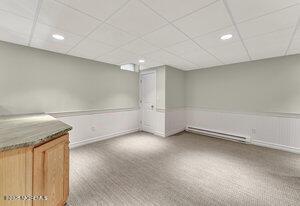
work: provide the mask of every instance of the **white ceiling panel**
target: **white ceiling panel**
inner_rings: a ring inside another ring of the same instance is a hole
[[[136,37],[127,33],[107,24],[103,24],[90,35],[89,34],[89,38],[94,39],[98,41],[100,41],[110,45],[118,47],[127,43],[135,39]]]
[[[197,65],[201,67],[206,67],[206,66],[210,67],[211,66],[220,65],[220,61],[219,61],[213,56],[209,54],[205,51],[199,48],[197,51],[194,51],[189,53],[185,53],[181,55],[184,58]]]
[[[81,11],[90,15],[96,18],[104,21],[105,20],[113,14],[127,2],[129,0],[57,0],[55,1],[61,2],[71,7]]]
[[[193,38],[202,35],[207,34],[207,33],[231,26],[232,22],[228,13],[222,1],[217,1],[217,2],[194,13],[174,22],[174,24],[191,37]]]
[[[282,56],[284,55],[289,43],[290,39],[292,35],[293,29],[287,29],[279,31],[278,31],[264,35],[263,35],[245,40],[245,44],[249,52],[251,57],[255,60],[264,58],[268,58],[278,56]]]
[[[35,13],[37,6],[38,0],[1,0],[0,3],[0,10],[9,12],[16,15],[27,18],[32,19],[34,18]]]
[[[41,41],[51,41],[56,42],[60,44],[64,44],[73,46],[79,42],[83,37],[78,35],[73,34],[59,29],[45,25],[38,23],[37,22],[35,29],[34,36],[33,34],[33,39],[38,39]],[[56,40],[51,36],[54,34],[62,35],[64,38],[64,40],[62,41]]]
[[[35,38],[36,39],[32,39],[31,43],[31,47],[32,47],[45,50],[51,51],[53,52],[66,54],[71,47],[72,49],[72,46],[67,44],[61,44],[61,43],[54,40],[43,40]]]
[[[180,59],[177,60],[179,61],[170,62],[169,65],[182,70],[188,70],[195,69],[199,68],[199,66],[190,62]]]
[[[21,33],[6,29],[0,28],[0,41],[4,41],[17,44],[24,45],[28,45],[29,37],[29,35],[25,35]]]
[[[178,57],[165,51],[161,50],[145,55],[145,59],[147,60],[148,59],[153,59],[164,64],[168,64],[170,62],[174,62],[181,58],[179,57]]]
[[[163,50],[161,50],[145,55],[145,58],[146,62],[151,61],[159,62],[161,66],[162,65],[169,65],[175,67],[179,69],[186,70],[192,68],[196,68],[197,66],[197,64],[195,64],[183,58],[172,54]],[[159,66],[158,64],[157,66]]]
[[[95,20],[95,19],[88,16],[59,3],[52,0],[43,0],[43,3],[40,12],[38,20],[38,22],[60,29],[79,35],[86,35],[94,29],[100,24],[100,21]]]
[[[287,52],[288,55],[295,54],[300,54],[300,27],[296,32],[294,37],[291,43],[289,50]]]
[[[199,46],[194,42],[192,40],[188,40],[183,42],[178,43],[166,48],[165,49],[170,52],[176,55],[180,55],[179,56],[182,54],[187,53],[197,52],[195,51],[199,50]]]
[[[149,61],[148,61],[141,65],[139,66],[141,66],[140,69],[142,70],[155,67],[160,66],[163,64],[158,62],[157,62],[153,60]]]
[[[300,54],[300,38],[297,38],[293,40],[289,50],[288,50],[287,54],[289,55],[296,54]]]
[[[0,10],[0,28],[4,30],[7,30],[16,32],[21,33],[25,35],[29,35],[31,31],[32,25],[32,21],[28,19],[6,12],[4,12]]]
[[[227,43],[223,45],[214,47],[208,48],[209,51],[224,63],[227,64],[229,64],[241,62],[248,61],[250,60],[246,51],[244,47],[240,41],[236,41],[232,43]]]
[[[171,45],[176,43],[184,41],[188,39],[188,37],[181,32],[179,31],[171,25],[169,25],[148,34],[142,38],[145,39],[145,40],[161,48],[163,48]]]
[[[206,6],[216,1],[217,0],[185,0],[183,4],[183,0],[143,0],[145,3],[157,12],[162,16],[170,21],[172,21],[190,13]]]
[[[142,54],[153,52],[157,50],[159,50],[160,49],[156,47],[141,39],[138,39],[122,47],[124,49],[133,53],[135,53],[139,55],[144,55]]]
[[[119,65],[124,63],[131,63],[130,61],[135,58],[135,54],[132,53],[126,50],[122,49],[117,49],[112,52],[108,53],[97,58],[96,60],[112,63]]]
[[[262,34],[264,34],[275,31],[281,29],[295,26],[298,20],[300,12],[300,6],[295,6],[290,8],[282,10],[282,11],[266,15],[262,17],[238,24],[238,27],[241,33],[242,37],[243,38],[247,38]]]
[[[245,61],[249,60],[246,48],[253,60],[300,53],[300,28],[293,37],[293,32],[299,20],[300,10],[300,0],[159,0],[45,0],[0,0],[0,40],[62,53],[114,64],[133,63],[139,64],[138,60],[142,58],[146,60],[144,67],[156,66],[166,64],[185,70],[202,68]],[[52,38],[53,33],[63,35],[65,40],[59,41]],[[232,34],[234,38],[224,41],[220,40],[221,35]],[[34,17],[39,17],[36,22]],[[41,3],[39,8],[37,2]]]
[[[229,7],[236,22],[240,22],[243,21],[263,15],[275,11],[294,5],[300,2],[299,0],[247,0],[249,1],[241,0],[226,0],[228,3]]]
[[[127,31],[133,35],[138,35],[138,36],[146,34],[166,24],[167,24],[167,22],[138,0],[132,0],[117,13],[108,20],[108,23],[120,28],[125,31]]]
[[[68,53],[75,56],[78,56],[90,59],[94,59],[111,51],[115,48],[101,42],[100,42],[90,39],[87,38],[82,41],[74,48]]]
[[[234,42],[240,41],[240,39],[235,27],[229,27],[224,29],[223,29],[207,34],[194,39],[196,42],[204,48],[208,48],[220,46],[223,46],[227,44],[231,44]],[[230,39],[226,40],[221,40],[220,37],[227,34],[231,34],[234,36]]]
[[[68,32],[64,31],[45,25],[37,23],[36,25],[34,34],[30,45],[36,48],[45,49],[43,50],[48,50],[61,53],[65,53],[78,43],[82,38],[81,36],[78,36]],[[53,38],[52,35],[54,34],[58,34],[64,36],[64,41],[60,41]]]
[[[18,44],[24,45],[28,44],[29,39],[32,26],[32,21],[26,18],[21,17],[8,12],[5,12],[0,10],[0,40]]]

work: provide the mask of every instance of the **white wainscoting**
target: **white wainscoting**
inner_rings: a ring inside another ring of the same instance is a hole
[[[228,133],[243,136],[249,136],[252,144],[283,150],[296,153],[300,153],[300,117],[285,114],[257,113],[242,113],[221,111],[196,108],[186,108],[186,127],[193,127],[225,133]]]
[[[158,136],[165,137],[165,119],[166,115],[165,114],[165,110],[163,109],[156,109],[155,116],[155,122],[154,131],[153,133]]]
[[[70,133],[70,147],[72,148],[102,140],[126,134],[134,132],[139,131],[139,109],[122,109],[120,110],[113,110],[101,111],[85,112],[63,113],[49,114],[60,120],[72,126],[73,128]]]
[[[185,108],[173,108],[171,109],[166,109],[165,116],[165,136],[170,136],[185,130],[186,126],[186,115]]]

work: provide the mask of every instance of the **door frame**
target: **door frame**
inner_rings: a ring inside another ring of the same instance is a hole
[[[148,70],[144,70],[140,71],[139,76],[139,108],[139,130],[142,131],[143,131],[143,123],[142,125],[143,117],[142,113],[143,115],[142,108],[143,110],[142,103],[142,75],[145,75],[153,73],[154,75],[154,79],[155,89],[154,94],[155,92],[154,111],[155,112],[156,112],[157,100],[157,94],[156,90],[157,86],[157,74],[155,69],[146,69]],[[155,133],[155,126],[151,132],[151,133]]]

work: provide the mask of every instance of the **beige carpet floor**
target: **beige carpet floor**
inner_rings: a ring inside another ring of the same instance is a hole
[[[157,137],[146,133],[136,133],[91,144],[71,150],[70,190],[69,205],[74,206],[91,206],[112,205],[117,206],[121,205],[136,206],[150,205],[171,206],[205,205],[252,206],[300,206],[300,155],[249,145],[242,144],[185,132],[180,134],[166,138]]]

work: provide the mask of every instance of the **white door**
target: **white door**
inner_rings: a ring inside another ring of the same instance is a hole
[[[142,126],[142,130],[148,132],[152,133],[154,132],[155,120],[156,98],[156,74],[154,70],[153,72],[149,72],[147,73],[141,74],[141,106]]]

